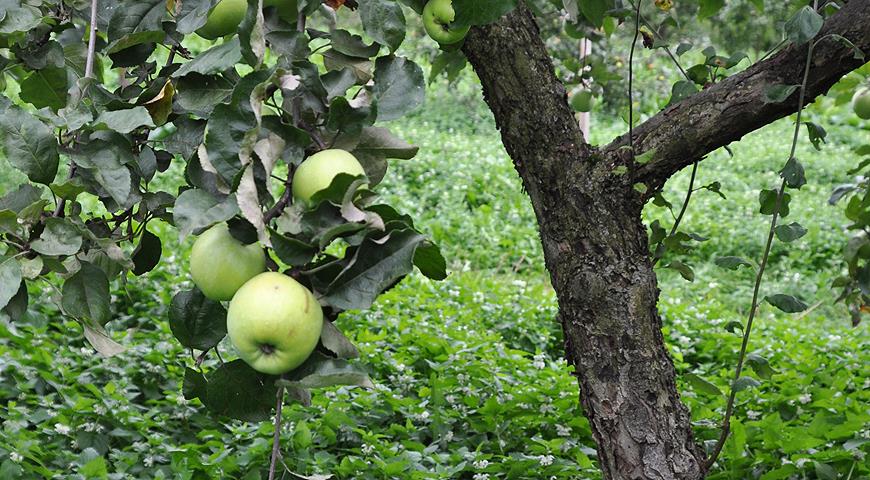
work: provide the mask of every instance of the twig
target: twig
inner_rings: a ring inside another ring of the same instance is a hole
[[[90,30],[88,48],[86,63],[85,74],[85,78],[93,78],[93,71],[95,52],[97,25],[97,18],[98,0],[91,0],[91,9]]]
[[[681,222],[686,211],[694,191],[695,191],[693,187],[695,182],[699,162],[696,160],[693,165],[688,190],[680,211],[676,218],[669,235],[669,237],[675,234]],[[655,251],[654,252],[653,265],[654,267],[663,256],[657,252],[659,247],[663,242],[664,238],[657,243]]]
[[[291,180],[292,176],[291,174],[285,183],[285,188],[283,193],[278,202],[265,213],[264,218],[264,223],[267,225],[274,219],[280,216],[284,210],[290,203],[292,196],[292,188]]]
[[[628,90],[629,102],[629,146],[631,150],[632,162],[636,155],[634,144],[634,132],[633,125],[634,121],[633,108],[633,65],[634,55],[638,38],[640,33],[640,13],[642,0],[638,0],[636,8],[635,29],[634,37],[631,45],[629,61],[629,80]]]
[[[65,210],[66,199],[61,198],[57,205],[55,210],[53,214],[54,217],[63,217]],[[76,171],[76,164],[71,162],[69,171],[68,176],[68,181],[72,179]]]
[[[282,416],[282,412],[284,392],[284,387],[280,386],[278,389],[276,407],[276,411],[274,425],[274,433],[270,467],[269,472],[269,480],[274,480],[275,476],[277,463],[280,453],[280,432]]]
[[[758,299],[764,272],[768,261],[783,200],[787,181],[783,178],[778,192],[775,209],[771,221],[764,252],[755,280],[751,308],[749,312],[733,381],[731,385],[730,392],[722,425],[722,432],[712,453],[705,464],[705,470],[709,470],[716,461],[722,450],[730,432],[730,419],[733,415],[734,405],[737,393],[734,387],[742,372],[754,320],[758,306]],[[796,119],[789,160],[793,159],[796,151],[801,125],[801,118],[806,95],[806,90],[815,42],[810,39],[808,48],[807,59],[803,75],[803,80],[801,85]],[[814,9],[818,10],[818,0],[814,0]]]

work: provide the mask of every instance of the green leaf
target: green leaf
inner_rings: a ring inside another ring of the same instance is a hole
[[[218,2],[218,0],[185,0],[181,3],[181,7],[176,17],[176,29],[179,33],[186,34],[190,34],[205,25],[208,13]]]
[[[359,353],[356,347],[333,323],[324,318],[322,331],[320,340],[324,347],[341,359],[353,359],[359,357]]]
[[[351,363],[341,359],[332,359],[316,351],[300,366],[286,375],[286,382],[290,385],[306,388],[322,388],[341,385],[349,385],[367,388],[374,388],[366,370],[355,363]]]
[[[605,13],[614,6],[612,0],[584,0],[579,2],[580,13],[596,27],[600,28],[603,24]]]
[[[719,257],[715,259],[715,264],[720,267],[725,268],[729,270],[737,270],[741,266],[747,266],[751,268],[753,267],[752,263],[746,260],[741,257],[733,256],[727,256],[723,257]]]
[[[188,367],[185,367],[185,373],[182,386],[182,392],[185,399],[190,401],[196,398],[204,399],[207,395],[207,381],[204,375],[201,373]]]
[[[330,33],[330,38],[332,41],[332,47],[335,51],[347,56],[365,59],[376,56],[381,48],[378,44],[367,45],[363,40],[361,36],[352,34],[345,30],[337,29]],[[362,5],[360,8],[364,8]]]
[[[805,185],[806,181],[804,168],[800,162],[795,157],[791,157],[787,162],[780,174],[781,177],[785,180],[788,187],[798,189]]]
[[[703,19],[708,18],[718,13],[723,7],[725,3],[725,0],[699,0],[700,7],[698,13],[698,18]]]
[[[82,237],[78,230],[72,223],[65,219],[61,218],[48,218],[45,222],[45,227],[39,238],[30,243],[33,250],[44,255],[57,256],[72,255],[78,252],[82,245]]]
[[[836,469],[828,464],[817,462],[813,462],[814,466],[815,473],[817,478],[823,480],[838,480],[840,477]]]
[[[517,0],[453,0],[453,5],[456,12],[456,16],[454,24],[458,27],[474,25],[483,25],[495,22],[503,16],[511,11],[516,7]]]
[[[760,378],[767,380],[771,378],[776,371],[771,367],[768,360],[759,354],[755,353],[750,353],[746,358],[747,363]]]
[[[455,51],[440,51],[436,57],[432,61],[428,82],[431,84],[439,75],[443,73],[451,83],[457,79],[459,74],[467,66],[467,60],[464,54],[459,50]]]
[[[410,229],[392,231],[388,236],[381,239],[368,238],[353,252],[348,265],[330,284],[324,299],[329,305],[344,310],[369,308],[381,292],[412,271],[414,254],[425,239],[422,235]]]
[[[368,0],[361,3],[359,9],[365,32],[377,42],[389,47],[392,52],[396,51],[405,38],[406,28],[406,21],[401,7],[395,0]]]
[[[106,324],[110,319],[110,304],[109,281],[102,269],[88,262],[81,262],[81,267],[79,271],[65,281],[62,290],[62,305],[66,314],[81,320],[89,320],[100,326]]]
[[[738,392],[749,389],[755,388],[761,385],[759,381],[751,377],[742,376],[733,382],[733,387],[734,391]]]
[[[242,53],[239,38],[234,36],[232,39],[224,43],[211,48],[202,53],[192,60],[184,64],[176,71],[172,75],[174,78],[183,77],[191,73],[198,73],[204,75],[208,75],[217,74],[232,68],[242,60]]]
[[[744,327],[744,325],[740,322],[732,320],[727,323],[723,328],[730,333],[734,333],[738,331],[738,330],[742,332]]]
[[[674,260],[669,263],[666,267],[667,268],[675,270],[687,281],[693,282],[695,277],[693,269],[688,265],[678,260]]]
[[[40,70],[34,71],[19,83],[21,88],[20,94],[20,98],[38,108],[42,108],[46,107],[57,110],[66,106],[68,95],[68,80],[66,68],[48,68]]]
[[[723,394],[717,386],[698,375],[691,373],[689,373],[682,376],[693,388],[695,390],[699,392],[714,396],[722,396]]]
[[[203,403],[212,413],[243,421],[256,422],[265,420],[270,417],[276,403],[277,389],[274,383],[275,378],[258,373],[240,359],[229,363],[224,363],[207,377],[206,395]]]
[[[777,205],[778,191],[766,189],[761,191],[759,195],[760,213],[767,215],[773,215],[777,210]],[[785,217],[790,213],[789,206],[791,195],[787,192],[784,191],[779,211],[780,216]]]
[[[240,212],[234,194],[220,200],[206,191],[199,189],[191,189],[183,192],[176,200],[173,211],[173,220],[182,237],[187,235],[194,231],[228,220]]]
[[[203,351],[209,350],[217,345],[227,334],[226,319],[227,313],[221,303],[206,298],[200,290],[195,289],[188,291],[178,292],[171,300],[169,312],[169,323],[173,334],[183,346]]]
[[[132,255],[132,260],[134,264],[133,274],[137,276],[140,276],[154,269],[159,263],[162,253],[162,244],[160,238],[156,235],[145,229],[142,234],[140,241]]]
[[[99,188],[103,190],[97,192],[99,196],[110,196],[120,207],[127,208],[137,199],[133,194],[132,174],[127,164],[134,164],[136,160],[131,151],[131,147],[125,138],[118,135],[112,135],[108,141],[99,139],[93,140],[77,151],[68,152],[79,167],[79,172],[86,174],[92,188]]]
[[[372,89],[373,97],[377,100],[378,116],[378,121],[387,121],[399,118],[417,109],[423,102],[425,98],[425,82],[422,69],[416,64],[410,60],[402,57],[388,56],[378,58],[375,64],[374,85]]]
[[[804,6],[790,19],[785,24],[785,32],[787,39],[798,45],[803,44],[815,37],[821,29],[824,23],[824,18],[810,6]]]
[[[698,86],[694,82],[683,80],[674,83],[672,90],[671,97],[667,105],[673,105],[698,92],[699,90]]]
[[[219,176],[229,185],[235,184],[234,180],[242,170],[242,166],[239,154],[248,139],[248,133],[256,128],[256,119],[250,114],[231,104],[220,104],[214,110],[208,122],[205,137],[205,145],[208,155],[208,160],[215,168]]]
[[[788,85],[778,84],[776,85],[771,85],[766,88],[764,94],[764,103],[783,103],[797,91],[800,87],[800,85]]]
[[[793,296],[784,294],[773,294],[775,295],[766,296],[765,300],[770,304],[782,311],[786,313],[797,313],[805,311],[808,307],[808,305],[799,299]]]
[[[110,44],[107,48],[107,53],[114,53],[140,44],[162,41],[165,36],[162,23],[167,14],[166,0],[123,0],[114,10],[110,19],[107,32]]]
[[[775,234],[780,241],[788,243],[803,237],[807,233],[807,229],[798,223],[794,222],[787,225],[780,225],[776,227]]]
[[[18,293],[22,280],[22,274],[20,265],[16,258],[0,256],[0,309],[6,307],[12,299]]]
[[[0,117],[0,128],[3,134],[2,148],[6,158],[12,165],[26,174],[31,181],[48,185],[52,182],[57,173],[59,162],[56,139],[49,127],[24,110],[17,107],[9,107]]]
[[[821,144],[826,142],[827,135],[827,131],[821,126],[815,123],[811,122],[804,122],[807,128],[810,141],[816,150],[821,150]]]
[[[420,270],[422,274],[428,278],[439,281],[444,280],[447,276],[447,266],[446,261],[441,253],[440,249],[436,244],[426,241],[421,244],[417,249],[414,255],[413,261],[415,266]]]
[[[178,80],[177,89],[175,100],[177,106],[183,111],[192,113],[203,118],[208,118],[212,113],[215,107],[229,98],[233,91],[234,84],[222,76],[216,75],[207,76],[196,73],[191,73]]]
[[[266,49],[264,21],[261,5],[262,0],[247,0],[248,7],[246,13],[239,26],[238,33],[242,55],[247,64],[257,69],[262,64]]]
[[[141,106],[137,106],[130,109],[111,111],[104,111],[98,116],[94,122],[94,128],[110,129],[120,133],[127,134],[140,127],[155,127],[152,118],[147,109]]]
[[[317,252],[317,248],[302,241],[291,237],[284,236],[274,230],[270,230],[271,234],[270,237],[274,252],[283,263],[289,266],[299,267],[308,263],[313,259]]]

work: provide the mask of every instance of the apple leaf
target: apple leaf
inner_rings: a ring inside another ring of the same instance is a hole
[[[790,19],[786,22],[784,27],[787,38],[795,44],[800,45],[812,39],[819,33],[824,23],[824,18],[810,6],[804,6]]]
[[[227,335],[226,322],[226,311],[220,302],[214,301],[207,298],[197,288],[189,291],[178,292],[171,301],[169,312],[170,327],[174,335],[184,347],[205,351],[214,347]]]
[[[185,63],[176,71],[171,75],[174,77],[182,77],[191,73],[198,73],[204,75],[210,75],[220,73],[233,67],[242,60],[242,52],[239,38],[234,36],[231,40],[207,50],[189,62]]]
[[[45,228],[38,238],[31,243],[33,250],[41,254],[55,256],[68,255],[72,255],[78,252],[82,245],[82,237],[76,227],[68,220],[61,218],[50,218],[45,221]]]
[[[365,370],[360,365],[341,359],[333,359],[315,351],[302,365],[285,375],[286,380],[279,380],[276,384],[281,385],[308,388],[322,388],[341,385],[349,385],[370,388],[374,386]]]
[[[374,85],[372,89],[373,96],[377,101],[377,121],[387,121],[399,118],[413,111],[423,104],[425,97],[425,81],[423,71],[419,65],[406,58],[391,56],[379,57],[375,63]]]
[[[771,305],[786,313],[797,313],[805,311],[808,307],[806,303],[799,299],[793,296],[785,294],[773,294],[775,295],[766,296],[765,299]]]
[[[176,19],[176,29],[179,33],[186,34],[192,33],[198,29],[205,25],[208,13],[218,2],[218,0],[184,0],[180,6],[180,10],[177,14]]]
[[[456,17],[454,22],[455,26],[460,27],[475,25],[483,25],[495,22],[503,16],[511,11],[516,7],[517,0],[453,0],[453,6],[456,13]],[[594,4],[600,0],[593,0]]]
[[[95,350],[105,357],[111,357],[125,351],[124,347],[111,338],[103,326],[93,324],[89,322],[82,322],[83,332],[85,337]]]
[[[206,397],[207,391],[207,382],[204,375],[201,373],[188,367],[185,367],[185,373],[182,386],[182,392],[185,399],[189,401],[199,397],[201,400]]]
[[[776,371],[771,367],[768,360],[764,357],[756,353],[748,354],[746,360],[747,363],[759,377],[764,379],[769,380]]]
[[[17,292],[7,303],[5,307],[0,307],[0,311],[8,315],[14,321],[16,321],[23,318],[27,311],[29,301],[29,297],[26,282],[22,280]],[[3,280],[2,266],[0,266],[0,280]],[[0,287],[0,291],[1,293],[4,287]],[[0,299],[0,304],[2,304],[2,299]]]
[[[159,262],[162,255],[162,244],[160,238],[146,229],[143,232],[138,245],[132,255],[132,260],[135,266],[133,270],[134,275],[139,276],[151,271],[156,267]]]
[[[734,381],[732,388],[733,388],[735,392],[739,392],[745,390],[755,388],[761,385],[759,381],[751,377],[743,376]]]
[[[348,251],[349,263],[328,287],[324,300],[333,307],[345,310],[369,308],[380,293],[391,286],[413,270],[414,255],[420,245],[425,241],[425,237],[411,228],[394,231],[382,238],[377,239],[370,237],[364,240],[360,246]]]
[[[270,237],[274,251],[278,258],[285,264],[289,266],[301,266],[307,264],[313,259],[317,252],[317,248],[302,241],[291,237],[284,236],[274,230],[270,230]]]
[[[392,52],[396,51],[403,41],[406,33],[406,21],[401,6],[393,0],[368,0],[361,3],[359,9],[364,28],[367,34],[377,42],[389,47]]]
[[[57,173],[59,161],[56,138],[49,127],[24,110],[17,107],[9,107],[0,116],[0,130],[2,130],[2,150],[6,158],[12,165],[26,174],[31,181],[48,185],[52,182]]]
[[[21,267],[17,259],[10,257],[0,256],[0,309],[4,308],[18,292],[22,279]]]
[[[353,359],[359,357],[359,353],[356,347],[333,323],[324,318],[320,341],[324,347],[341,359]]]
[[[202,189],[191,189],[183,192],[176,200],[173,212],[174,223],[183,237],[198,229],[204,228],[229,219],[236,215],[239,210],[234,194],[221,200]]]
[[[683,375],[683,378],[692,386],[694,390],[713,396],[722,396],[723,394],[719,388],[714,384],[698,375],[691,373]]]
[[[274,409],[277,393],[274,377],[258,373],[242,360],[236,360],[232,362],[222,364],[218,369],[210,373],[207,377],[206,394],[204,399],[200,397],[203,402],[212,413],[243,421],[258,422],[268,419]]]
[[[100,268],[88,262],[81,262],[81,267],[79,271],[65,281],[62,290],[62,306],[66,314],[81,320],[89,320],[99,325],[105,325],[110,319],[110,305],[109,282],[105,272]]]

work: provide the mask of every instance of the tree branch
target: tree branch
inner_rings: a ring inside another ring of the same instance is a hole
[[[796,112],[798,105],[798,92],[782,103],[765,103],[765,91],[773,85],[800,85],[805,59],[805,47],[791,45],[777,54],[682,101],[667,108],[634,129],[634,149],[640,154],[656,149],[652,159],[632,172],[632,182],[644,182],[654,192],[674,173],[700,159],[708,153],[739,139],[743,136],[776,120]],[[870,53],[870,0],[852,0],[826,22],[818,37],[822,39],[816,47],[813,66],[806,89],[807,104],[824,94],[845,75],[861,66],[865,60],[855,59],[855,51],[836,38],[844,37],[865,53]],[[628,135],[622,135],[602,150],[603,155],[614,154],[629,141]],[[629,162],[627,154],[622,153],[625,162]]]
[[[95,57],[95,50],[97,26],[97,18],[98,0],[91,0],[91,15],[89,29],[89,39],[86,62],[85,77],[88,78],[93,77],[93,69]]]

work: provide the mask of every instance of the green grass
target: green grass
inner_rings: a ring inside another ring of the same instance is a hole
[[[344,314],[337,323],[358,345],[377,387],[371,391],[340,387],[316,392],[313,407],[286,407],[282,446],[288,466],[301,474],[332,474],[341,479],[599,479],[589,426],[577,402],[578,387],[561,355],[561,333],[556,322],[556,300],[548,281],[531,207],[473,81],[462,81],[452,91],[439,84],[430,91],[426,112],[390,126],[401,136],[422,146],[419,158],[395,164],[379,191],[442,244],[453,274],[440,284],[413,276],[381,298],[371,311]],[[197,402],[186,403],[180,394],[183,371],[194,362],[174,341],[167,322],[167,306],[174,291],[190,286],[185,258],[191,241],[180,244],[171,228],[161,228],[165,255],[158,271],[115,285],[113,335],[129,348],[116,358],[104,359],[92,354],[75,323],[62,320],[57,309],[57,292],[43,283],[32,286],[30,318],[16,325],[0,319],[0,418],[0,478],[260,478],[268,463],[272,425],[215,421]],[[825,204],[833,185],[848,180],[849,148],[866,138],[866,131],[840,124],[829,125],[829,144],[818,154],[803,142],[797,156],[804,161],[810,183],[794,196],[789,222],[797,220],[809,229],[807,236],[790,246],[776,245],[763,293],[791,293],[818,307],[806,315],[789,316],[762,305],[750,350],[765,355],[776,372],[758,388],[739,393],[733,435],[712,478],[865,478],[870,472],[867,462],[870,389],[870,348],[866,323],[853,329],[842,305],[834,305],[830,281],[840,270],[840,253],[845,238],[841,209]],[[691,284],[669,269],[660,269],[664,331],[680,375],[681,388],[701,441],[713,440],[724,406],[724,398],[695,389],[684,376],[695,372],[726,392],[741,338],[723,327],[746,317],[752,278],[750,270],[725,271],[712,264],[716,256],[731,255],[759,258],[769,218],[756,213],[758,189],[773,187],[787,154],[790,125],[784,120],[733,145],[734,158],[717,151],[700,165],[698,185],[721,181],[726,200],[706,191],[696,193],[682,229],[711,238],[679,259],[693,265],[698,276]],[[622,128],[618,122],[596,118],[593,143],[604,143]],[[665,194],[678,207],[689,180],[683,171],[668,184]],[[670,215],[652,206],[645,214],[670,226]],[[0,165],[0,189],[19,181]],[[225,359],[233,356],[229,344],[221,345]]]

